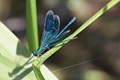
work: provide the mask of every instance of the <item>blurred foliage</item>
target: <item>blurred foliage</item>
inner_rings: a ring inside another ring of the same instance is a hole
[[[87,78],[91,75],[92,76],[101,76],[101,80],[120,80],[120,56],[119,52],[120,46],[120,36],[119,38],[120,32],[119,26],[120,24],[120,9],[119,11],[120,4],[117,4],[117,5],[103,15],[93,23],[85,30],[80,34],[78,35],[76,40],[72,41],[66,45],[61,49],[54,55],[49,58],[45,63],[58,77],[61,80],[80,80],[78,79],[85,80],[91,80]],[[44,22],[45,15],[47,11],[51,9],[55,12],[55,14],[59,15],[61,19],[61,28],[63,28],[68,22],[72,17],[76,16],[77,18],[76,22],[69,27],[70,31],[71,29],[71,33],[73,32],[82,24],[94,14],[101,8],[111,0],[37,0],[38,20],[39,29],[39,33],[40,39],[43,30]],[[11,6],[12,7],[8,8],[9,14],[3,13],[7,16],[1,19],[4,23],[14,17],[15,18],[19,20],[22,17],[25,21],[25,0],[19,0],[21,1],[15,0],[5,0],[3,1],[8,1]],[[101,56],[106,56],[102,58],[88,63],[87,63],[59,71],[54,71],[64,67],[87,61]],[[25,33],[25,27],[24,30],[19,31],[19,27],[18,30],[14,31],[21,41],[26,44]],[[11,24],[16,24],[20,27],[21,23],[8,23],[10,24],[5,24],[9,27],[11,27]],[[103,79],[102,76],[105,77],[103,76],[107,75],[107,79]],[[87,75],[87,77],[85,78],[81,78],[85,76]],[[2,10],[4,9],[0,9],[0,11]],[[0,19],[2,15],[0,15]],[[95,74],[97,75],[93,75],[93,73]],[[25,25],[25,22],[24,24],[21,25]],[[23,33],[22,35],[20,34]]]

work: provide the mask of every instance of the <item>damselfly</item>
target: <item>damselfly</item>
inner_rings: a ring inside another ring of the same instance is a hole
[[[64,40],[60,42],[57,41],[62,38],[64,36],[70,32],[70,30],[65,31],[68,27],[70,25],[74,22],[76,18],[75,17],[62,29],[59,33],[60,24],[60,20],[59,16],[55,15],[54,15],[53,11],[49,10],[46,15],[45,21],[44,24],[44,30],[42,35],[41,44],[39,48],[35,51],[33,53],[34,56],[39,56],[43,54],[45,50],[49,48],[50,47],[57,45],[58,43],[62,43],[65,42]],[[74,38],[67,40],[66,41],[73,40]]]

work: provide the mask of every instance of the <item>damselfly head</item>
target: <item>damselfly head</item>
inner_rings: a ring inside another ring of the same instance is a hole
[[[37,56],[37,51],[34,51],[33,54],[35,56]]]

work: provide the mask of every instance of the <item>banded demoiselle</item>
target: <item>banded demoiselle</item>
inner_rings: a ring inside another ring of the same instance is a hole
[[[39,48],[35,51],[33,53],[34,56],[39,56],[43,54],[45,50],[50,49],[48,48],[56,45],[59,43],[62,43],[66,41],[73,40],[74,38],[67,40],[64,41],[64,40],[60,42],[57,41],[60,39],[70,32],[70,30],[65,31],[75,20],[76,18],[75,17],[62,29],[59,33],[60,23],[60,19],[58,15],[54,15],[53,11],[51,10],[49,10],[46,15],[45,21],[44,24],[44,30],[42,35],[41,44]]]

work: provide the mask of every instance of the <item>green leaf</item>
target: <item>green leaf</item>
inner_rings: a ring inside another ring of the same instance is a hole
[[[30,61],[33,61],[32,56],[30,59],[31,54],[30,56],[31,53],[26,47],[22,45],[22,44],[14,34],[4,25],[0,22],[0,72],[1,72],[0,76],[0,80],[12,80],[10,79],[19,80],[35,80],[36,78],[33,72],[32,71],[32,66],[31,68],[32,64],[31,66]]]

